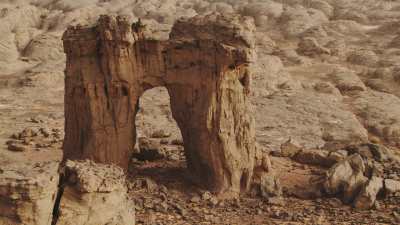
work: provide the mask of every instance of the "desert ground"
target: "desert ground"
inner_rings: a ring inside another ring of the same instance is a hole
[[[7,199],[21,186],[46,184],[49,177],[58,177],[57,170],[62,157],[62,146],[64,134],[64,73],[66,60],[61,37],[69,26],[95,24],[100,15],[123,15],[133,22],[139,19],[146,27],[146,35],[157,40],[166,40],[174,23],[179,18],[213,13],[241,15],[253,19],[256,26],[255,38],[257,59],[251,66],[252,77],[250,95],[256,127],[257,146],[270,157],[280,188],[280,194],[265,196],[254,193],[243,193],[239,198],[224,200],[193,182],[186,167],[181,134],[171,112],[169,95],[165,88],[154,88],[145,92],[140,99],[140,106],[136,121],[138,140],[127,176],[128,196],[135,206],[136,224],[319,224],[400,224],[400,1],[396,0],[0,0],[0,225],[29,224],[43,224],[21,222],[14,204]],[[34,196],[55,190],[27,188],[26,192]],[[353,187],[362,180],[364,185]]]

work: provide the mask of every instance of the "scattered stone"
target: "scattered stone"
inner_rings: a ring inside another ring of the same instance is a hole
[[[330,167],[336,163],[339,162],[328,156],[330,155],[328,151],[320,150],[302,150],[292,157],[295,161],[305,164],[318,165],[326,167]]]
[[[44,123],[44,120],[37,117],[33,117],[29,119],[28,122],[35,123]]]
[[[339,67],[336,71],[329,75],[330,78],[338,89],[343,93],[348,92],[364,91],[367,89],[363,82],[362,81],[353,71]]]
[[[209,200],[213,197],[211,193],[207,191],[203,193],[201,197],[203,201],[204,200],[206,201]]]
[[[139,137],[139,153],[134,153],[133,156],[138,159],[142,161],[152,161],[164,158],[166,157],[166,154],[164,150],[161,146],[159,142],[145,137],[141,137],[140,139]]]
[[[198,196],[193,196],[190,200],[190,202],[195,203],[199,203],[201,200],[202,199]]]
[[[280,150],[281,148],[281,155],[284,157],[292,157],[302,150],[302,148],[292,143],[291,139],[289,139],[289,140],[282,144]]]
[[[144,186],[148,192],[153,192],[157,190],[158,186],[156,182],[149,178],[145,178],[144,181],[144,185],[146,186]]]
[[[52,213],[55,200],[57,194],[59,177],[58,172],[58,162],[45,162],[47,163],[27,164],[0,165],[0,224],[9,225],[23,224],[30,225],[50,225],[52,221]]]
[[[187,215],[187,211],[184,207],[179,204],[175,204],[174,206],[177,211],[180,215],[185,216]]]
[[[171,133],[165,131],[165,130],[159,129],[161,130],[157,130],[152,133],[151,137],[154,138],[166,138],[171,136]]]
[[[379,58],[376,54],[376,53],[370,50],[359,50],[351,52],[347,59],[348,62],[358,65],[369,66],[375,66],[379,60]]]
[[[29,147],[25,145],[19,143],[13,142],[9,142],[8,145],[8,150],[16,152],[23,152],[29,150]]]
[[[272,197],[281,196],[282,194],[282,189],[279,180],[271,173],[264,173],[261,175],[260,186],[261,196],[268,199],[268,198]]]
[[[385,146],[371,143],[367,144],[375,160],[379,162],[385,162],[389,160],[394,159],[393,153],[386,147]]]
[[[400,214],[394,211],[392,214],[394,218],[397,223],[400,223]]]
[[[272,205],[283,206],[285,205],[285,203],[283,198],[279,196],[274,196],[276,197],[272,197],[268,198],[268,203]]]
[[[39,131],[43,136],[47,138],[48,137],[50,136],[50,131],[46,128],[40,128]]]
[[[297,52],[302,55],[313,57],[320,56],[318,55],[325,54],[330,55],[330,50],[320,45],[316,39],[315,38],[307,37],[302,39],[301,39],[300,43],[299,41]]]
[[[171,142],[172,145],[181,145],[182,146],[184,144],[182,139],[173,139]]]
[[[209,203],[210,202],[212,206],[215,206],[219,203],[218,198],[217,198],[214,196],[213,196],[209,199]]]
[[[344,160],[334,165],[327,173],[326,179],[323,185],[326,192],[331,195],[342,194],[342,199],[345,203],[349,203],[353,201],[358,192],[367,181],[368,180],[364,175],[365,169],[365,165],[362,158],[359,154],[353,154]]]
[[[348,152],[344,150],[340,150],[336,151],[331,151],[328,156],[329,160],[334,161],[336,163],[343,160],[348,156]]]
[[[28,138],[37,136],[37,132],[30,128],[25,128],[19,135],[19,139]]]

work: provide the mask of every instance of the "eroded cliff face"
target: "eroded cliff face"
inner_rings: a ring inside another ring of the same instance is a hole
[[[168,41],[148,40],[143,35],[144,26],[139,22],[131,24],[125,18],[104,16],[99,19],[98,25],[92,28],[70,27],[63,36],[67,62],[65,88],[65,130],[64,159],[91,159],[97,162],[115,164],[127,170],[131,152],[135,144],[136,135],[135,120],[139,99],[145,90],[159,86],[165,86],[169,92],[173,117],[177,122],[183,137],[187,164],[190,171],[213,191],[221,193],[237,193],[250,187],[256,160],[254,121],[248,96],[250,89],[250,76],[248,68],[254,58],[254,25],[252,20],[236,16],[224,16],[217,14],[176,21]]]

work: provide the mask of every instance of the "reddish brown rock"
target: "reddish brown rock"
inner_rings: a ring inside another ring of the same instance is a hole
[[[176,21],[168,41],[149,40],[145,38],[142,31],[144,27],[140,22],[131,25],[125,18],[102,16],[96,27],[90,28],[73,27],[66,31],[63,38],[65,51],[67,55],[65,107],[66,124],[65,132],[64,155],[65,159],[91,159],[97,162],[116,164],[127,170],[130,155],[136,141],[135,119],[139,99],[145,90],[159,86],[165,86],[169,92],[173,117],[177,122],[183,137],[188,169],[212,191],[220,193],[237,193],[241,190],[248,190],[252,179],[256,156],[254,122],[248,97],[250,82],[249,66],[253,59],[254,40],[253,35],[254,26],[252,20],[235,16],[211,15]]]

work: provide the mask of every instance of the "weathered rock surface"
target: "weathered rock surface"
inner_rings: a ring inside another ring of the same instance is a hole
[[[368,180],[368,178],[364,176],[365,168],[366,170],[363,160],[359,154],[355,154],[350,156],[346,159],[336,164],[328,171],[327,175],[327,179],[324,184],[325,191],[329,194],[343,194],[342,198],[345,203],[351,203],[359,192],[363,186]]]
[[[57,207],[56,225],[62,225],[135,225],[135,213],[133,203],[127,196],[127,190],[124,172],[121,168],[111,165],[96,164],[91,161],[67,161],[63,169],[62,184],[63,189],[59,204]]]
[[[399,191],[399,181],[392,179],[383,179],[389,177],[396,178],[396,176],[393,172],[393,168],[397,168],[399,161],[393,152],[389,149],[381,145],[368,143],[355,146],[349,146],[346,150],[351,155],[343,160],[337,162],[334,166],[329,169],[324,182],[324,189],[326,193],[338,196],[346,203],[351,204],[356,208],[363,209],[369,209],[373,207],[378,196],[384,193],[387,197]]]
[[[7,166],[0,165],[0,225],[15,225],[19,224],[26,225],[51,225],[53,216],[52,217],[54,203],[56,199],[57,194],[59,177],[58,172],[58,162],[47,162],[45,163],[39,163],[31,165],[27,164],[15,165],[4,164]]]
[[[398,107],[400,103],[400,99],[395,96],[391,94],[374,91],[369,91],[367,92],[363,92],[356,96],[356,98],[351,102],[351,106],[356,114],[367,129],[372,133],[377,136],[381,138],[385,141],[397,147],[400,143],[400,108]]]
[[[248,66],[254,59],[254,26],[251,20],[235,16],[222,16],[215,13],[207,16],[180,20],[175,23],[168,41],[147,40],[143,34],[143,25],[139,22],[132,25],[122,17],[115,18],[106,16],[101,17],[97,26],[93,28],[84,28],[76,27],[68,29],[64,35],[64,45],[67,56],[65,107],[66,121],[64,151],[64,159],[90,159],[104,163],[115,163],[126,170],[136,137],[135,122],[139,98],[145,90],[159,86],[165,86],[168,90],[171,100],[172,114],[181,131],[189,170],[212,190],[218,192],[236,193],[240,191],[249,189],[255,165],[255,140],[254,121],[248,95],[250,87],[250,77]]]
[[[257,134],[257,139],[266,140],[262,144],[271,149],[276,150],[290,138],[300,147],[308,149],[324,148],[329,149],[340,149],[351,144],[365,143],[368,139],[367,130],[361,125],[356,116],[346,109],[346,107],[341,100],[341,96],[335,94],[317,93],[312,90],[303,91],[297,90],[288,90],[265,97],[262,104],[257,105],[258,109],[255,113],[257,123],[256,126],[259,131]],[[327,86],[331,90],[331,86]]]
[[[358,76],[353,72],[349,70],[346,70],[342,68],[338,68],[334,73],[330,74],[330,77],[338,89],[343,93],[353,91],[351,92],[358,91],[365,91],[366,89],[365,85],[364,84]]]
[[[361,209],[367,209],[371,208],[374,204],[377,196],[379,192],[383,187],[383,179],[378,177],[373,176],[365,185],[364,185],[354,201],[354,207]]]
[[[384,187],[386,194],[392,194],[400,192],[400,181],[391,179],[385,179],[384,182]]]
[[[322,54],[330,54],[330,50],[320,45],[316,39],[315,38],[311,38],[307,37],[309,38],[304,38],[299,42],[297,52],[300,54],[307,56],[314,57],[318,56]]]

